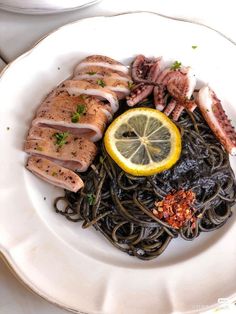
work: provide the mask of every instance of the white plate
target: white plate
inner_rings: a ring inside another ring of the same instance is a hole
[[[211,85],[222,99],[231,118],[236,119],[236,109],[231,104],[236,104],[235,84],[236,62],[236,47],[213,31],[198,25],[167,19],[151,13],[137,13],[110,17],[101,17],[85,19],[62,27],[44,39],[35,47],[12,63],[5,71],[0,80],[0,135],[0,163],[1,167],[0,186],[1,199],[0,218],[0,248],[13,269],[29,287],[45,298],[65,308],[88,313],[116,314],[125,313],[134,314],[143,313],[154,314],[195,312],[216,306],[218,298],[233,299],[236,295],[236,219],[235,215],[221,230],[202,235],[192,243],[180,239],[173,240],[163,255],[151,262],[144,262],[128,256],[111,246],[102,236],[92,229],[83,231],[79,223],[71,223],[55,213],[52,204],[55,197],[64,193],[61,190],[45,183],[24,169],[26,155],[22,150],[24,139],[36,109],[46,94],[60,82],[70,75],[76,63],[87,55],[94,54],[104,54],[128,64],[136,54],[142,53],[148,56],[164,56],[167,61],[180,60],[183,64],[193,66],[199,79]],[[235,158],[231,165],[236,168]],[[192,49],[192,45],[197,45],[198,49]]]
[[[46,14],[57,13],[74,10],[83,8],[96,3],[101,0],[22,0],[0,0],[0,9],[19,13],[30,14]]]

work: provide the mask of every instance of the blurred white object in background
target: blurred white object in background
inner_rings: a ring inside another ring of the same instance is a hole
[[[0,0],[0,8],[4,10],[21,13],[28,14],[43,14],[58,13],[83,8],[90,5],[95,4],[101,0],[23,0],[25,1],[19,0]]]
[[[5,66],[6,65],[2,59],[1,58],[0,56],[0,73],[1,71]]]

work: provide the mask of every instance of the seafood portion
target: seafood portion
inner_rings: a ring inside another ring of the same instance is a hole
[[[152,85],[145,85],[144,83],[140,83],[136,85],[135,86],[131,91],[131,93],[129,97],[127,97],[127,102],[128,106],[132,107],[139,103],[145,99],[152,93],[154,86]]]
[[[76,67],[74,73],[76,73],[82,69],[83,68],[91,66],[97,66],[111,69],[113,70],[122,72],[127,74],[128,73],[128,69],[126,66],[119,62],[113,59],[106,56],[98,55],[93,55],[88,57],[87,57],[80,62]]]
[[[77,136],[82,135],[94,142],[95,142],[101,139],[108,119],[106,114],[108,110],[101,101],[94,97],[81,95],[75,96],[70,96],[68,93],[57,90],[52,97],[51,95],[42,103],[37,112],[36,118],[32,121],[32,125],[44,127],[45,126],[57,129],[63,131],[68,131]]]
[[[207,123],[218,139],[224,147],[226,151],[232,155],[236,155],[236,134],[235,130],[225,112],[222,106],[221,102],[217,97],[214,91],[208,86],[205,86],[200,89],[198,96],[198,105],[201,112]]]
[[[160,85],[154,88],[154,101],[155,105],[158,110],[163,111],[168,115],[172,114],[174,122],[178,120],[185,107],[191,111],[193,111],[196,107],[196,103],[189,101],[194,91],[196,84],[196,79],[192,69],[189,67],[181,67],[180,69],[176,69],[168,68],[163,71],[158,78],[156,82]],[[166,105],[166,103],[164,100],[164,95],[168,92],[175,100],[171,100],[169,104]]]
[[[111,108],[112,113],[114,113],[118,110],[119,106],[118,98],[117,98],[116,94],[107,88],[99,86],[99,85],[91,81],[77,80],[67,80],[62,84],[61,89],[68,92],[71,96],[78,96],[82,94],[95,96],[101,99],[104,99],[108,101]]]
[[[25,143],[24,150],[31,155],[42,156],[46,157],[69,169],[81,172],[86,171],[92,162],[97,152],[97,148],[95,144],[83,137],[77,137],[72,135],[68,132],[63,133],[58,130],[53,129],[44,127],[45,128],[37,127],[32,127]]]
[[[195,102],[190,100],[196,84],[196,79],[192,69],[189,67],[179,67],[181,68],[171,67],[167,68],[162,71],[163,66],[163,62],[162,58],[147,59],[142,55],[137,56],[132,65],[132,80],[136,83],[132,89],[130,96],[127,97],[128,101],[127,102],[129,106],[133,106],[144,100],[153,92],[154,102],[156,109],[163,111],[167,115],[172,114],[174,122],[178,120],[185,107],[192,112],[196,107]],[[172,100],[168,100],[171,96]]]
[[[150,95],[152,95],[154,104],[157,110],[162,111],[168,116],[172,116],[173,121],[178,121],[185,108],[192,113],[198,106],[206,121],[227,152],[232,155],[236,155],[236,134],[235,130],[223,109],[221,102],[213,91],[207,86],[201,88],[199,92],[195,91],[196,83],[196,78],[192,68],[184,66],[176,60],[172,65],[162,70],[163,64],[162,58],[155,58],[151,59],[139,54],[133,62],[131,68],[132,78],[134,82],[131,90],[131,94],[127,97],[127,105],[133,106],[147,100]]]
[[[79,75],[75,77],[72,79],[78,81],[85,80],[94,84],[97,84],[98,88],[100,86],[110,90],[111,91],[115,92],[118,99],[122,99],[130,93],[129,84],[130,81],[122,80],[120,80],[118,75],[113,77],[104,75],[104,76],[99,78],[98,79],[96,75],[94,76],[89,78],[84,75]]]
[[[127,98],[127,103],[129,106],[133,106],[143,100],[151,94],[153,90],[156,80],[162,69],[162,65],[163,61],[161,57],[159,58],[147,58],[142,55],[138,55],[134,61],[132,65],[131,74],[132,72],[132,80],[136,83],[135,87],[131,89],[131,94]]]
[[[38,157],[34,156],[28,157],[26,168],[40,178],[49,183],[70,191],[76,192],[84,186],[84,184],[80,177],[76,173],[53,162],[45,158]]]
[[[83,187],[83,182],[75,172],[85,172],[92,163],[97,153],[97,147],[94,142],[101,140],[107,125],[119,108],[119,100],[126,98],[128,106],[133,106],[153,97],[153,101],[156,108],[177,121],[184,110],[193,111],[198,106],[203,116],[208,124],[228,153],[236,156],[236,133],[224,111],[221,103],[214,92],[207,85],[198,92],[194,91],[196,84],[196,78],[191,67],[182,66],[180,62],[176,62],[170,67],[163,69],[163,58],[147,58],[141,54],[137,56],[131,66],[131,77],[127,67],[121,63],[108,57],[99,55],[93,55],[82,60],[76,67],[72,78],[63,82],[51,92],[41,104],[37,111],[24,146],[25,151],[30,154],[27,168],[41,178],[52,184],[74,191]]]
[[[96,79],[103,78],[104,76],[112,78],[116,78],[123,81],[131,81],[131,76],[123,72],[114,70],[106,67],[98,66],[84,66],[86,67],[79,68],[75,70],[74,74],[74,78],[85,79],[85,80],[90,79]]]
[[[105,88],[104,93],[107,89],[115,93],[118,99],[122,99],[129,95],[130,91],[130,85],[132,85],[132,81],[130,76],[128,74],[127,67],[116,61],[107,57],[95,55],[84,59],[77,65],[75,70],[73,80],[80,81],[86,81],[92,83],[95,89],[100,87]],[[100,97],[107,99],[107,97],[99,96]],[[109,103],[111,101],[108,99]]]
[[[88,167],[92,164],[97,152],[97,146],[93,143],[100,140],[103,136],[107,123],[112,120],[114,114],[119,108],[119,99],[125,98],[130,92],[131,77],[128,74],[128,68],[121,63],[106,56],[94,55],[86,58],[79,63],[74,71],[75,77],[62,83],[49,94],[39,107],[37,111],[24,146],[24,150],[31,155],[28,161],[27,168],[32,172],[42,179],[52,184],[75,192],[83,187],[83,183],[79,176],[72,171],[81,172],[87,171]]]
[[[132,77],[135,83],[142,83],[151,84],[156,81],[157,78],[162,68],[162,63],[163,61],[161,57],[157,58],[146,58],[146,57],[142,55],[138,55],[134,61],[132,65],[132,71],[131,69]]]

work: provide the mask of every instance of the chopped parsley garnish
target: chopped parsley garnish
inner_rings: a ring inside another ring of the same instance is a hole
[[[87,200],[89,205],[94,205],[95,199],[95,195],[91,193],[88,193],[87,196]]]
[[[192,45],[192,49],[195,49],[199,46],[196,45]]]
[[[131,89],[134,87],[134,83],[130,81],[128,81],[128,88]]]
[[[172,70],[176,70],[181,68],[182,63],[178,61],[176,61],[172,64],[171,69]]]
[[[91,76],[96,74],[98,72],[89,71],[91,72],[87,72],[86,74],[91,75]]]
[[[57,147],[62,147],[65,143],[66,145],[66,140],[69,134],[68,132],[64,132],[60,133],[56,133],[52,135],[56,138],[56,140],[55,144],[59,146]]]
[[[73,114],[71,119],[72,123],[77,123],[79,120],[81,116],[81,115],[86,113],[86,106],[84,105],[77,105],[77,109],[75,113]]]
[[[98,85],[102,87],[105,87],[106,86],[105,82],[101,79],[98,79],[97,82]]]

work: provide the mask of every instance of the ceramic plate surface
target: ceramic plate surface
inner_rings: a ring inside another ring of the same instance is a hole
[[[74,10],[82,8],[96,3],[101,0],[23,0],[25,1],[19,0],[0,0],[0,9],[19,13],[30,14],[44,14],[57,13]]]
[[[0,81],[0,145],[1,149],[0,160],[1,173],[0,180],[1,205],[0,210],[0,249],[13,269],[28,286],[43,297],[65,308],[86,313],[118,314],[125,313],[133,314],[146,313],[193,313],[216,306],[218,298],[233,299],[236,295],[236,215],[223,227],[217,231],[201,235],[193,243],[178,239],[172,241],[164,254],[155,260],[148,262],[144,262],[128,256],[114,248],[94,229],[82,230],[80,223],[71,223],[53,211],[53,201],[56,196],[62,195],[63,191],[44,182],[37,178],[24,168],[27,156],[22,150],[24,140],[36,109],[42,100],[54,87],[71,74],[74,67],[80,60],[91,54],[105,54],[128,65],[135,55],[142,53],[147,56],[164,56],[166,62],[180,61],[185,65],[191,65],[194,69],[199,82],[209,83],[223,101],[227,112],[234,122],[236,121],[236,95],[235,90],[236,56],[236,47],[215,32],[199,25],[167,19],[151,13],[135,13],[111,17],[99,17],[86,19],[64,26],[44,39],[31,50],[12,63],[2,74]],[[236,160],[231,158],[232,167],[236,170]],[[197,49],[192,49],[192,45],[197,45]]]

